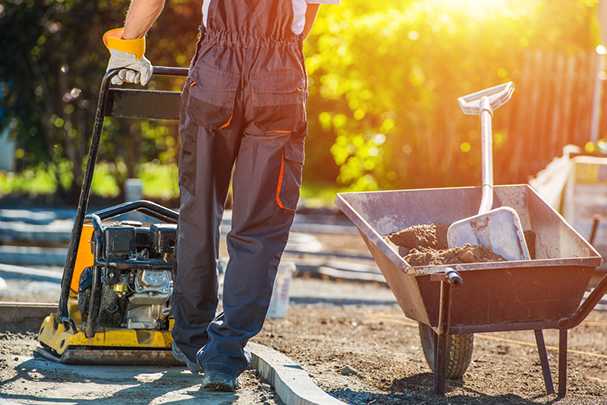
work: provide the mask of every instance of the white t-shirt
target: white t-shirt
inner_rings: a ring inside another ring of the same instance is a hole
[[[305,25],[305,16],[307,9],[307,4],[338,4],[340,0],[291,0],[293,9],[293,17],[292,30],[297,36],[303,32]],[[204,0],[203,5],[203,23],[206,28],[207,25],[207,18],[208,14],[209,6],[212,0]]]

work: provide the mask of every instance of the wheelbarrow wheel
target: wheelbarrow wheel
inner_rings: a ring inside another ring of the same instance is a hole
[[[470,364],[472,356],[474,343],[474,334],[465,334],[463,335],[449,335],[447,344],[448,358],[446,375],[448,379],[457,380],[462,378],[467,369]],[[437,337],[432,328],[419,322],[419,332],[424,356],[431,369],[434,371],[434,354],[435,342]]]

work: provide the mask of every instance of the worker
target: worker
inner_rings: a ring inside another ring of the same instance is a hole
[[[249,356],[244,348],[248,340],[261,330],[269,304],[275,277],[297,206],[302,178],[306,124],[307,81],[302,50],[303,41],[310,31],[321,3],[336,3],[340,0],[204,0],[201,34],[182,95],[179,127],[181,144],[179,164],[180,206],[177,248],[177,268],[172,306],[175,323],[173,331],[173,353],[194,371],[203,371],[202,385],[206,390],[231,391],[236,389],[238,376],[249,366]],[[108,69],[121,69],[112,79],[112,84],[133,83],[146,85],[152,75],[152,66],[145,56],[145,35],[163,10],[164,0],[131,0],[124,28],[107,31],[103,40],[110,51]],[[220,226],[231,176],[233,187],[232,228],[227,237],[229,260],[225,274],[223,293],[223,312],[216,316],[218,283],[217,268]]]

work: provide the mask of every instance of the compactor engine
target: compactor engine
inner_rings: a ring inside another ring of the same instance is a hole
[[[122,221],[102,225],[94,232],[91,245],[95,265],[85,268],[80,275],[78,293],[78,307],[82,317],[82,324],[95,331],[98,327],[109,328],[147,329],[167,330],[170,311],[169,302],[173,286],[172,278],[175,261],[176,224],[156,224],[146,225],[136,221]]]

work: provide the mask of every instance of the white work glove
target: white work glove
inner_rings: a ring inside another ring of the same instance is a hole
[[[149,60],[144,56],[145,48],[145,37],[127,40],[121,38],[123,30],[123,28],[117,28],[106,32],[103,36],[103,41],[110,53],[110,57],[106,71],[114,69],[120,69],[116,75],[112,77],[111,83],[115,85],[121,85],[125,83],[133,83],[145,86],[149,81],[151,77],[153,68]]]
[[[121,85],[125,83],[133,83],[145,86],[150,80],[152,73],[152,65],[148,59],[144,56],[140,59],[138,59],[132,54],[116,50],[110,50],[110,57],[106,71],[118,68],[120,68],[119,72],[111,78],[111,83],[115,85]]]

